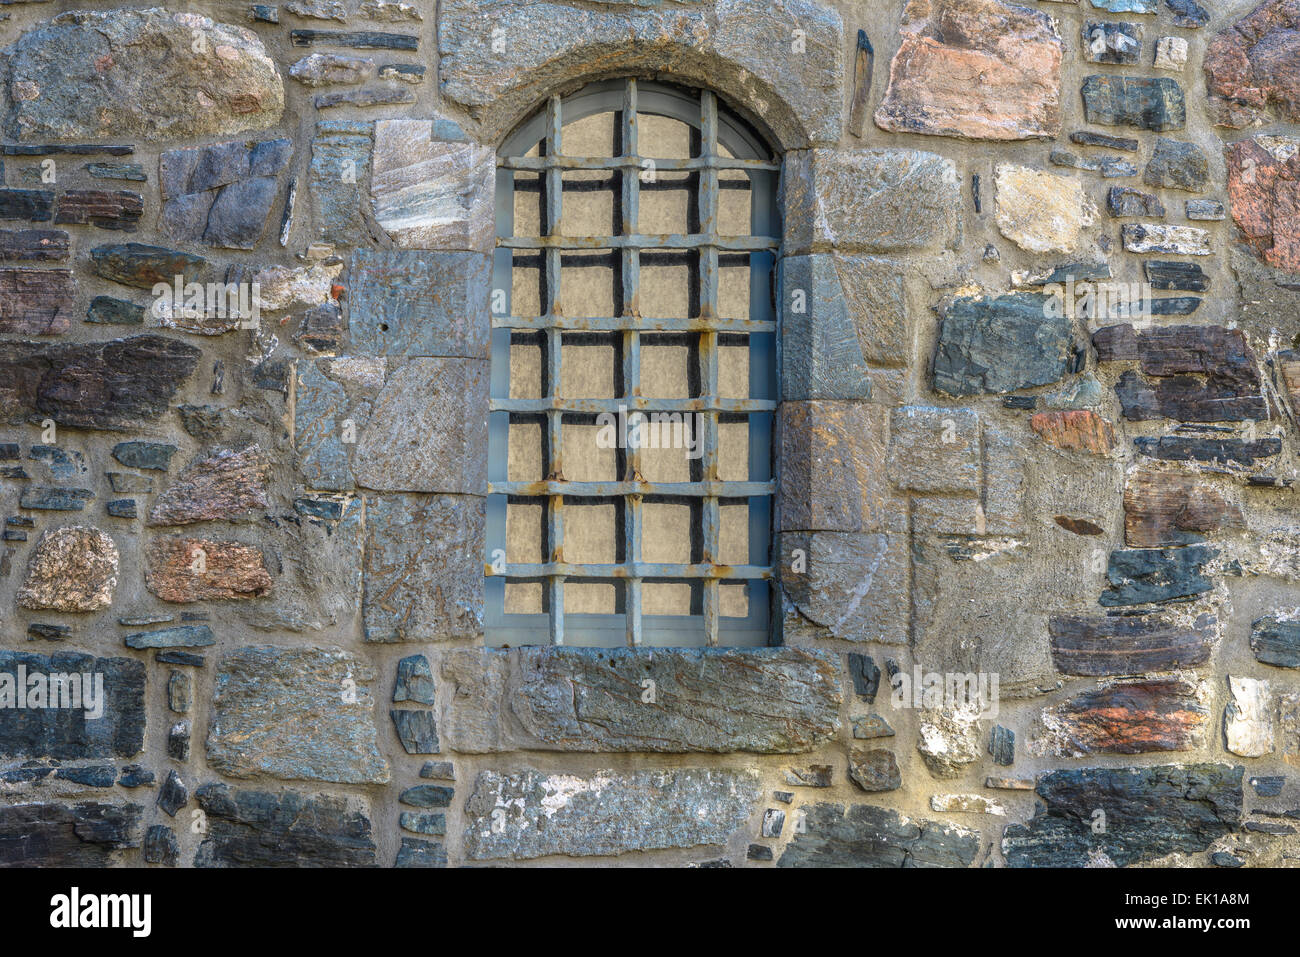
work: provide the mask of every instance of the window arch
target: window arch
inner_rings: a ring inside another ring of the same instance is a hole
[[[773,422],[778,400],[775,271],[781,230],[776,205],[779,157],[712,93],[627,77],[592,84],[568,96],[555,96],[507,138],[499,152],[496,188],[497,243],[493,267],[491,398],[487,527],[486,638],[493,645],[560,644],[596,646],[750,646],[770,644],[773,633]]]

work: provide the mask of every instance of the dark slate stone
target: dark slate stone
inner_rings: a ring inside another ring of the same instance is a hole
[[[371,240],[366,219],[370,204],[368,185],[372,142],[373,123],[323,120],[317,122],[317,134],[312,143],[308,185],[317,233],[322,240],[341,245],[358,245]],[[354,172],[356,176],[346,177],[346,172]]]
[[[1198,297],[1166,297],[1151,300],[1151,316],[1163,316],[1174,315],[1178,316],[1189,315],[1195,312],[1202,303],[1202,299]]]
[[[1195,667],[1208,661],[1216,633],[1216,618],[1203,614],[1189,627],[1155,616],[1052,616],[1048,621],[1053,661],[1057,669],[1066,674],[1092,677],[1130,675]]]
[[[862,699],[868,702],[874,702],[879,688],[881,672],[870,656],[857,653],[848,653],[849,674],[853,684],[854,693]]]
[[[106,511],[109,516],[118,518],[133,519],[138,516],[137,507],[137,502],[133,499],[118,499],[106,503]]]
[[[22,467],[16,466],[6,466],[0,469],[0,478],[18,480],[25,480],[31,478]],[[26,541],[26,533],[14,533],[10,534],[7,530],[5,540],[11,540]]]
[[[404,790],[399,797],[399,801],[410,806],[422,808],[444,808],[449,807],[455,790],[449,787],[433,785],[418,785]]]
[[[769,862],[773,860],[773,851],[770,846],[753,843],[748,846],[746,856],[748,860],[763,862]]]
[[[137,428],[142,421],[155,419],[168,409],[170,400],[184,380],[195,371],[201,351],[187,342],[156,335],[144,335],[104,342],[68,344],[9,343],[0,358],[0,421],[18,422],[49,417],[64,426],[93,429],[121,430]]]
[[[400,812],[399,817],[399,826],[404,830],[428,836],[442,836],[446,834],[446,827],[445,814],[435,813]]]
[[[43,487],[30,487],[23,489],[20,499],[20,507],[34,510],[79,511],[84,510],[86,502],[93,497],[93,492],[87,489]]]
[[[1054,165],[1063,167],[1101,173],[1104,178],[1126,177],[1136,175],[1138,169],[1129,162],[1110,157],[1091,158],[1079,156],[1066,150],[1054,149],[1049,153],[1049,161]]]
[[[149,826],[145,836],[143,850],[143,856],[146,863],[162,864],[169,867],[176,866],[179,855],[179,845],[174,831],[169,827],[160,824]]]
[[[227,248],[252,249],[261,238],[279,191],[279,175],[288,165],[293,152],[291,139],[259,141],[236,140],[200,147],[167,151],[159,156],[159,178],[163,204],[159,221],[167,236],[177,241],[201,242]]]
[[[1014,731],[1001,725],[995,725],[992,730],[989,745],[989,753],[993,757],[994,763],[1000,766],[1012,766],[1015,758],[1015,736]]]
[[[1165,4],[1174,14],[1173,22],[1177,26],[1188,29],[1196,29],[1204,26],[1210,22],[1210,15],[1208,11],[1194,0],[1165,0]]]
[[[83,767],[61,767],[55,770],[55,778],[59,780],[66,780],[83,786],[102,788],[111,787],[117,774],[115,766],[101,766]]]
[[[403,837],[394,865],[397,868],[445,868],[447,864],[447,856],[444,844]]]
[[[1208,160],[1204,152],[1193,143],[1181,142],[1159,137],[1154,151],[1144,173],[1143,182],[1152,186],[1193,191],[1205,190],[1209,177]]]
[[[65,260],[69,256],[70,243],[69,234],[61,230],[41,229],[22,229],[18,230],[0,230],[0,262],[57,262]]]
[[[1279,795],[1284,788],[1286,780],[1284,776],[1257,776],[1249,780],[1257,795],[1264,797],[1271,797]]]
[[[1109,264],[1104,262],[1090,263],[1071,262],[1055,266],[1019,279],[1020,285],[1039,287],[1070,282],[1079,283],[1100,281],[1112,278],[1112,272]]]
[[[410,89],[394,87],[381,87],[356,90],[342,90],[318,94],[313,99],[313,105],[317,111],[341,106],[360,107],[403,104],[416,102],[415,93]]]
[[[427,658],[422,655],[412,655],[398,661],[396,680],[392,698],[394,703],[412,701],[428,705],[434,704],[435,687],[433,675]]]
[[[279,15],[277,5],[255,4],[251,6],[249,15],[252,20],[275,24],[279,24]]]
[[[323,498],[318,499],[308,498],[300,498],[293,501],[295,512],[304,517],[319,519],[326,521],[337,521],[343,517],[344,510],[342,500]],[[399,681],[401,677],[401,662],[399,662]],[[431,701],[421,703],[433,703]]]
[[[88,802],[71,805],[29,803],[0,808],[0,867],[105,867],[114,863],[114,850],[139,847],[140,805]]]
[[[109,230],[134,231],[144,211],[143,197],[134,191],[118,190],[68,189],[59,196],[57,212],[54,220],[56,224],[90,225]]]
[[[94,272],[103,278],[129,286],[150,289],[157,283],[174,285],[177,275],[182,276],[184,284],[203,281],[208,270],[209,263],[201,257],[173,249],[137,243],[101,246],[91,250]]]
[[[1244,862],[1230,853],[1221,851],[1216,851],[1211,854],[1210,859],[1211,863],[1219,867],[1235,868],[1244,866]]]
[[[16,460],[21,458],[20,446],[16,443],[0,443],[0,460]]]
[[[1194,545],[1184,548],[1144,549],[1119,549],[1111,552],[1106,574],[1111,587],[1098,598],[1102,606],[1117,606],[1169,601],[1207,592],[1213,588],[1213,582],[1202,574],[1204,565],[1219,554],[1218,549],[1207,545]]]
[[[399,738],[407,754],[438,754],[440,749],[433,711],[419,710],[394,710],[389,711]]]
[[[141,182],[147,181],[147,176],[142,165],[130,163],[113,163],[97,162],[85,164],[84,167],[92,177],[103,179],[140,181]]]
[[[1152,217],[1163,218],[1167,211],[1157,196],[1129,187],[1110,187],[1107,196],[1107,208],[1110,215],[1117,218],[1128,217]]]
[[[353,32],[307,29],[297,29],[290,32],[291,45],[302,47],[319,42],[334,46],[358,49],[382,49],[414,51],[418,49],[418,36],[364,31]]]
[[[71,630],[69,626],[57,624],[32,622],[27,626],[27,633],[30,639],[63,640],[71,635]]]
[[[1202,462],[1222,466],[1232,463],[1250,466],[1261,459],[1276,456],[1282,451],[1281,439],[1272,437],[1250,441],[1236,438],[1213,438],[1194,436],[1167,435],[1156,437],[1134,437],[1135,448],[1142,454],[1162,460]]]
[[[52,219],[54,195],[53,191],[0,188],[0,219],[19,219],[37,222],[46,222]]]
[[[867,749],[853,748],[850,753],[848,765],[848,773],[851,780],[864,791],[873,793],[895,790],[902,786],[901,773],[893,752],[883,748]]]
[[[170,727],[166,744],[166,750],[169,757],[180,762],[188,761],[190,754],[191,738],[188,723],[180,722]]]
[[[275,794],[262,791],[234,789],[224,784],[207,784],[197,789],[196,798],[207,819],[208,829],[195,857],[195,867],[237,867],[374,866],[376,853],[368,807],[329,795],[305,795],[291,790]]]
[[[160,663],[200,667],[205,666],[206,660],[204,656],[187,652],[175,650],[157,652],[154,659]]]
[[[1216,200],[1187,200],[1185,204],[1185,211],[1188,219],[1194,221],[1219,221],[1226,218],[1226,210],[1224,204]]]
[[[13,156],[74,155],[110,155],[117,156],[134,154],[134,146],[127,145],[62,144],[2,144],[0,148],[0,155]]]
[[[24,542],[28,540],[27,532],[22,530],[9,529],[5,529],[2,536],[0,536],[0,540],[7,541]],[[27,478],[26,474],[20,469],[17,470],[7,467],[4,469],[0,469],[0,477],[7,478]]]
[[[784,772],[784,779],[786,784],[796,786],[816,788],[827,788],[832,786],[833,780],[833,768],[829,765],[813,765],[805,767],[786,768]]]
[[[1082,32],[1082,47],[1085,59],[1091,62],[1113,64],[1135,64],[1139,62],[1142,45],[1140,26],[1134,23],[1105,21],[1101,22],[1090,21],[1085,23]]]
[[[1059,381],[1067,373],[1073,350],[1070,320],[1055,306],[1055,297],[1038,294],[1021,294],[992,298],[959,297],[948,306],[941,321],[933,366],[934,388],[949,395],[960,396],[1006,392]]]
[[[424,65],[397,63],[383,64],[379,70],[379,79],[387,79],[391,76],[409,82],[422,82],[427,70]]]
[[[188,434],[205,442],[210,442],[220,438],[224,431],[224,413],[222,407],[211,405],[200,406],[183,404],[176,407],[184,429]]]
[[[1202,292],[1209,290],[1210,280],[1199,264],[1187,262],[1148,260],[1143,263],[1147,280],[1154,289]]]
[[[44,462],[53,476],[58,479],[67,479],[86,472],[81,453],[75,451],[70,454],[66,451],[56,446],[42,445],[32,445],[29,450],[28,459]]]
[[[883,716],[875,713],[853,717],[853,738],[858,739],[871,739],[894,736],[895,732]]]
[[[1300,668],[1300,619],[1288,619],[1275,616],[1261,617],[1253,622],[1250,643],[1251,648],[1257,660],[1263,663],[1285,668]]]
[[[125,325],[143,325],[146,308],[124,300],[106,296],[97,296],[90,302],[85,319],[88,323]]]
[[[1096,865],[1099,855],[1120,868],[1176,852],[1192,853],[1202,851],[1219,838],[1237,829],[1243,812],[1242,767],[1217,764],[1196,764],[1121,768],[1097,768],[1054,771],[1040,776],[1036,790],[1045,803],[1028,823],[1008,825],[1001,846],[1008,866],[1082,867]],[[1105,829],[1094,833],[1095,812],[1100,810],[1105,816]]]
[[[1115,149],[1130,152],[1138,152],[1140,142],[1136,139],[1117,137],[1091,131],[1077,131],[1070,134],[1071,141],[1077,144]]]
[[[156,805],[170,816],[174,817],[176,813],[189,799],[189,791],[177,772],[173,769],[169,773],[158,793]]]
[[[137,763],[123,766],[118,783],[121,787],[134,788],[146,786],[153,786],[156,782],[155,772],[145,769]]]
[[[426,779],[454,781],[456,779],[454,767],[451,762],[439,761],[440,762],[428,761],[423,764],[419,773],[420,777]]]
[[[294,341],[311,352],[331,354],[341,350],[343,335],[343,325],[342,312],[337,302],[331,301],[314,307],[304,312],[299,320],[298,330],[294,335]]]
[[[120,463],[129,467],[141,469],[164,471],[168,470],[171,458],[177,452],[177,447],[169,444],[136,441],[117,443],[112,450],[113,457]]]
[[[175,627],[131,634],[125,637],[125,643],[129,648],[137,649],[210,646],[216,642],[211,628],[206,625],[181,625]]]
[[[1145,78],[1117,75],[1093,75],[1085,78],[1082,89],[1085,114],[1089,122],[1105,125],[1128,125],[1147,130],[1158,131],[1181,129],[1186,126],[1186,110],[1183,90],[1176,80],[1167,77]]]
[[[871,805],[851,805],[847,809],[841,804],[819,803],[803,808],[803,828],[796,827],[795,834],[777,862],[779,867],[969,867],[981,844],[978,832],[927,820],[906,820],[893,810]]]

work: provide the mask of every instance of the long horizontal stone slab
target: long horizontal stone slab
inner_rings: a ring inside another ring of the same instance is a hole
[[[523,648],[506,650],[458,649],[440,654],[440,733],[449,749],[473,754],[523,749],[573,752],[752,753],[793,753],[809,751],[839,733],[842,693],[837,657],[827,652],[791,648],[735,649],[629,649]]]
[[[777,862],[777,867],[857,867],[880,868],[907,867],[969,867],[979,849],[980,837],[977,831],[928,820],[912,821],[891,809],[869,805],[850,805],[847,809],[841,804],[819,803],[802,809],[802,820],[797,822],[794,836]]]
[[[1184,625],[1161,616],[1053,616],[1048,622],[1053,663],[1064,674],[1095,677],[1144,674],[1148,672],[1173,670],[1201,665],[1208,660],[1217,629],[1217,618],[1203,614],[1191,625]]]

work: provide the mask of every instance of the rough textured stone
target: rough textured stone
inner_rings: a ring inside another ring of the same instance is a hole
[[[139,136],[151,140],[195,138],[265,128],[279,121],[284,105],[283,85],[278,71],[255,33],[194,14],[155,8],[66,12],[22,34],[12,50],[8,88],[14,108],[9,121],[10,131],[21,141],[32,142]]]
[[[312,142],[308,184],[316,235],[327,243],[349,246],[367,243],[373,233],[367,223],[369,208],[365,191],[370,175],[373,124],[368,122],[319,120],[317,124],[317,133]]]
[[[1061,128],[1060,84],[1063,43],[1052,19],[1047,13],[994,0],[910,0],[903,10],[902,43],[890,66],[889,86],[874,119],[881,128],[897,132],[923,133],[979,139],[1010,140],[1055,136]]]
[[[1195,477],[1151,469],[1134,469],[1128,474],[1124,496],[1125,522],[1125,543],[1136,548],[1155,548],[1196,543],[1225,527],[1242,525],[1244,520],[1239,507],[1226,501],[1215,489],[1199,481]]]
[[[1157,40],[1154,65],[1156,69],[1163,69],[1175,72],[1182,72],[1186,67],[1189,51],[1188,42],[1185,38],[1166,36]]]
[[[783,208],[807,210],[806,215],[785,217],[785,250],[787,254],[824,251],[883,253],[912,251],[952,243],[959,230],[959,181],[954,163],[933,153],[898,149],[837,151],[816,150],[786,154],[781,187]]]
[[[225,655],[218,666],[207,745],[208,766],[229,778],[248,778],[261,775],[290,780],[310,780],[340,783],[387,783],[390,778],[389,767],[375,744],[374,702],[366,685],[376,674],[367,662],[348,652],[318,648],[278,648],[270,646],[245,646]]]
[[[66,260],[69,254],[70,242],[68,234],[62,230],[42,229],[31,229],[9,230],[0,230],[0,262],[57,262]]]
[[[1001,848],[1009,867],[1052,866],[1058,867],[1127,866],[1177,852],[1190,853],[1204,850],[1217,839],[1239,828],[1242,812],[1242,768],[1219,764],[1197,764],[1133,768],[1060,770],[1042,775],[1035,790],[1045,803],[1028,823],[1007,826]],[[1097,829],[1097,810],[1104,816],[1104,828]]]
[[[981,757],[979,725],[979,715],[972,706],[959,708],[929,709],[922,712],[919,730],[919,741],[917,747],[929,771],[937,778],[953,778],[963,773],[968,765]]]
[[[1193,596],[1210,590],[1214,583],[1203,574],[1205,564],[1218,555],[1218,550],[1207,545],[1196,545],[1182,548],[1116,550],[1110,553],[1107,570],[1107,578],[1111,587],[1099,597],[1100,604],[1108,607],[1166,601]]]
[[[293,440],[296,451],[295,467],[308,487],[319,490],[340,491],[352,489],[354,482],[351,467],[351,450],[355,450],[355,440],[368,420],[371,409],[385,378],[386,364],[383,360],[338,359],[296,362]]]
[[[144,307],[122,300],[106,296],[96,296],[89,304],[86,316],[86,322],[120,325],[143,325],[146,311]]]
[[[1209,722],[1209,709],[1204,705],[1205,691],[1188,682],[1174,679],[1139,679],[1081,693],[1060,704],[1044,709],[1041,716],[1042,728],[1030,741],[1030,753],[1041,755],[1081,756],[1092,754],[1135,754],[1155,752],[1195,750],[1203,746]]]
[[[1169,262],[1154,260],[1148,260],[1143,263],[1144,270],[1147,280],[1154,289],[1163,290],[1181,290],[1203,292],[1209,290],[1210,280],[1198,263],[1176,262]]]
[[[442,844],[403,837],[393,866],[397,868],[445,868],[448,862],[445,848]]]
[[[1267,0],[1257,6],[1246,16],[1216,36],[1205,51],[1204,68],[1211,105],[1217,112],[1218,125],[1235,128],[1264,124],[1274,118],[1294,122],[1300,119],[1300,87],[1296,84],[1300,71],[1300,43],[1295,39],[1300,28],[1300,12],[1290,0]]]
[[[35,222],[49,222],[53,215],[54,191],[21,189],[0,188],[0,219],[24,219]]]
[[[279,176],[288,166],[293,153],[292,142],[286,138],[257,142],[232,141],[203,147],[163,152],[159,160],[159,182],[163,204],[160,217],[161,230],[171,239],[184,242],[201,242],[214,246],[252,250],[261,239],[279,191]]]
[[[161,824],[150,826],[145,836],[143,846],[143,858],[146,863],[155,863],[170,867],[176,866],[180,852],[179,843],[173,829]]]
[[[435,704],[435,687],[433,674],[427,658],[422,655],[413,655],[401,659],[398,663],[396,679],[392,699],[394,703],[412,701],[428,705]]]
[[[181,809],[189,800],[190,795],[189,790],[177,771],[173,769],[169,773],[163,784],[160,788],[155,803],[166,814],[171,817],[175,817],[177,811]]]
[[[1209,166],[1207,156],[1196,144],[1176,141],[1159,136],[1154,150],[1143,175],[1143,182],[1151,186],[1200,192],[1206,188],[1209,178]]]
[[[1071,324],[1060,308],[1052,308],[1053,297],[1026,293],[991,298],[958,296],[943,312],[933,366],[935,390],[956,396],[999,393],[1060,381],[1066,374],[1074,347]]]
[[[839,731],[839,670],[829,653],[791,649],[613,649],[523,648],[511,651],[466,650],[443,653],[440,668],[443,684],[440,729],[452,750],[481,753],[521,748],[553,751],[702,753],[792,753],[809,751]]]
[[[150,648],[198,647],[209,646],[215,644],[215,637],[211,629],[206,625],[182,625],[127,635],[124,641],[127,647],[139,649]]]
[[[37,269],[22,267],[2,267],[0,271],[0,333],[19,335],[56,335],[67,331],[71,326],[71,313],[77,291],[71,270],[63,269]]]
[[[838,141],[842,129],[843,25],[838,12],[808,0],[734,0],[719,4],[610,5],[578,6],[551,0],[450,0],[440,5],[437,30],[439,71],[445,97],[468,107],[490,133],[503,134],[562,83],[592,74],[594,63],[602,75],[649,75],[664,69],[682,81],[713,87],[725,98],[756,114],[785,149]],[[510,39],[505,57],[494,46],[494,35],[482,27],[489,21]],[[803,53],[791,55],[791,38],[800,30]]]
[[[1140,436],[1134,439],[1134,446],[1141,454],[1160,460],[1204,463],[1213,467],[1209,471],[1225,471],[1234,466],[1248,466],[1282,453],[1282,441],[1276,438],[1259,439],[1254,441],[1188,436],[1167,435],[1158,437]]]
[[[583,774],[547,774],[531,770],[507,775],[492,771],[480,771],[465,809],[464,849],[469,860],[528,859],[552,855],[579,857],[621,854],[628,851],[721,844],[748,819],[762,795],[757,771],[674,769],[621,772],[605,771]]]
[[[849,776],[859,788],[868,792],[881,792],[895,790],[902,786],[902,779],[894,753],[887,749],[863,749],[855,748],[850,751],[849,762]]]
[[[120,862],[119,850],[140,847],[140,822],[142,809],[139,805],[87,802],[74,805],[47,803],[28,803],[0,808],[0,867],[104,867]]]
[[[260,448],[255,445],[240,451],[219,450],[187,466],[175,483],[163,491],[155,500],[149,514],[148,524],[152,526],[177,526],[203,521],[236,519],[268,506],[266,485],[269,471],[269,464]]]
[[[117,190],[70,189],[60,194],[54,222],[60,224],[92,225],[100,228],[112,230],[135,231],[144,211],[143,197],[134,191]]]
[[[118,581],[119,551],[111,537],[99,530],[84,525],[45,530],[29,558],[27,574],[17,594],[18,605],[30,609],[47,609],[66,612],[89,612],[101,610],[111,605]]]
[[[802,823],[776,863],[778,867],[852,867],[885,868],[908,867],[970,867],[980,846],[980,837],[977,831],[927,820],[913,821],[890,809],[868,805],[848,805],[820,803],[802,808]]]
[[[1121,235],[1124,249],[1129,252],[1142,254],[1189,255],[1210,256],[1213,252],[1210,234],[1205,230],[1193,227],[1152,224],[1126,224],[1121,227]]]
[[[170,460],[177,450],[176,446],[165,443],[132,441],[119,443],[113,447],[112,454],[114,459],[123,465],[132,468],[160,471],[167,471],[170,466]]]
[[[1034,413],[1029,420],[1033,431],[1049,444],[1062,449],[1074,451],[1087,451],[1104,455],[1113,450],[1115,446],[1114,430],[1110,422],[1090,410],[1051,410]]]
[[[1274,752],[1274,700],[1269,680],[1229,675],[1228,684],[1231,698],[1224,711],[1224,725],[1225,745],[1229,752],[1244,757],[1260,757]]]
[[[489,316],[488,312],[490,259],[477,253],[358,249],[353,254],[349,270],[349,316],[347,333],[352,353],[382,356],[424,356],[488,358]]]
[[[861,740],[867,740],[885,737],[891,737],[895,735],[895,731],[883,717],[875,713],[853,718],[853,738]]]
[[[1005,767],[1013,766],[1015,758],[1015,732],[1001,725],[995,725],[991,732],[988,751],[995,764]]]
[[[924,492],[951,492],[977,494],[981,484],[981,429],[978,415],[971,409],[916,406],[907,406],[891,410],[888,465],[890,481],[900,488]]]
[[[485,516],[483,499],[473,497],[388,495],[367,497],[367,519],[365,532],[363,621],[366,641],[435,641],[462,638],[476,638],[481,634],[483,610],[482,554]]]
[[[1233,220],[1239,231],[1240,240],[1265,264],[1290,273],[1300,273],[1300,138],[1260,136],[1242,140],[1227,147],[1228,192],[1231,203]]]
[[[0,756],[7,758],[53,758],[59,760],[114,757],[129,758],[143,750],[145,726],[145,671],[143,663],[129,658],[99,658],[72,652],[57,652],[48,656],[0,649],[0,714]],[[70,676],[55,694],[54,675]],[[89,691],[95,698],[90,702],[82,691]]]
[[[1095,677],[1131,675],[1196,667],[1208,661],[1217,633],[1217,621],[1213,616],[1202,614],[1193,622],[1185,624],[1163,616],[1118,616],[1112,617],[1054,616],[1048,620],[1053,662],[1062,673]]]
[[[355,57],[326,53],[314,53],[293,63],[288,72],[291,77],[311,88],[332,85],[355,84],[364,82],[374,77],[376,69],[375,61],[369,58]]]
[[[212,600],[247,599],[265,596],[271,591],[272,583],[261,548],[234,542],[181,537],[157,539],[145,549],[146,564],[145,583],[151,592],[166,601],[181,603]]]
[[[169,248],[137,243],[94,247],[91,252],[92,266],[96,274],[106,279],[126,285],[151,290],[158,284],[173,285],[179,275],[185,284],[204,280],[210,271],[208,262],[201,257]]]
[[[391,710],[390,715],[400,742],[407,753],[415,755],[440,753],[440,746],[434,713],[426,710]]]
[[[1132,65],[1139,63],[1142,46],[1142,28],[1138,23],[1087,21],[1082,28],[1082,49],[1087,62]]]
[[[1285,618],[1278,616],[1267,616],[1256,620],[1252,625],[1250,646],[1257,660],[1266,664],[1290,668],[1300,668],[1300,620]]]
[[[907,592],[908,564],[906,539],[901,534],[824,532],[786,533],[780,537],[785,569],[792,568],[795,549],[803,551],[807,570],[785,572],[781,588],[805,619],[837,638],[853,641],[876,641],[894,644],[907,642]]]
[[[1006,816],[1006,808],[998,802],[978,794],[938,794],[930,796],[930,809],[937,812],[958,813],[980,813],[998,816]]]
[[[1182,87],[1172,78],[1144,78],[1113,75],[1093,75],[1085,78],[1082,88],[1085,115],[1089,122],[1112,126],[1127,125],[1147,130],[1160,131],[1183,129],[1186,125],[1186,107]]]
[[[197,789],[196,798],[208,821],[208,829],[195,857],[195,867],[373,866],[376,862],[369,806],[366,800],[286,791],[276,794],[255,790],[235,789],[223,784],[207,784]]]
[[[999,164],[995,172],[998,227],[1004,236],[1029,252],[1069,252],[1079,246],[1082,230],[1095,220],[1097,209],[1088,198],[1080,180],[1012,164]]]
[[[1210,13],[1194,0],[1165,0],[1165,5],[1173,14],[1173,21],[1175,25],[1186,29],[1197,29],[1206,25],[1210,19]]]

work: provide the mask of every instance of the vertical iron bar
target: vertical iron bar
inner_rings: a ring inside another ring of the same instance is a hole
[[[548,235],[562,236],[563,183],[562,171],[557,161],[562,149],[561,97],[553,95],[548,102],[547,111],[545,180]],[[552,645],[562,645],[564,634],[564,576],[556,575],[548,579],[550,639]],[[547,478],[558,481],[563,480],[563,449],[562,412],[555,410],[547,412],[550,461]],[[551,562],[563,562],[563,495],[550,495],[547,502],[548,532]],[[561,250],[549,247],[546,251],[547,314],[563,315],[560,286],[561,274]],[[562,333],[558,328],[551,327],[547,332],[548,394],[552,399],[560,395]]]
[[[629,77],[625,87],[622,114],[622,144],[624,157],[638,160],[637,167],[622,167],[621,190],[622,231],[624,235],[636,235],[638,230],[640,170],[638,153],[637,80]],[[628,246],[621,251],[621,277],[624,315],[639,318],[640,250]],[[638,493],[624,498],[624,562],[633,563],[641,560],[642,498]],[[640,396],[640,332],[629,328],[622,335],[623,380],[625,395]],[[642,579],[630,576],[626,579],[625,612],[628,645],[636,647],[642,640]],[[639,448],[629,446],[626,450],[626,481],[641,480],[641,457]]]
[[[699,251],[700,309],[702,317],[712,320],[718,316],[718,265],[717,228],[719,178],[716,164],[718,135],[717,103],[715,95],[708,90],[701,92],[701,155],[705,161],[700,172],[699,217],[703,244]],[[700,333],[699,349],[701,366],[702,394],[715,400],[719,391],[718,334],[713,330]],[[718,564],[720,511],[714,488],[703,500],[703,560],[710,564]],[[718,482],[718,415],[716,411],[703,412],[703,479],[707,482]],[[720,607],[720,586],[717,577],[709,577],[703,583],[703,611],[706,646],[716,646],[718,642]]]

